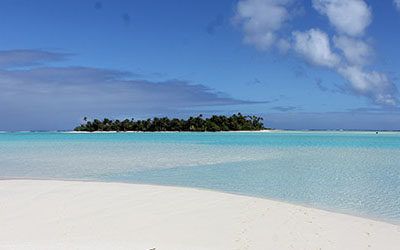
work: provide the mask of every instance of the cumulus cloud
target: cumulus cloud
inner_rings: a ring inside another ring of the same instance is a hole
[[[370,62],[372,54],[372,48],[365,42],[363,40],[351,38],[346,36],[335,36],[333,40],[336,47],[342,51],[345,57],[350,64],[357,65],[362,65],[367,64]]]
[[[332,68],[339,64],[340,60],[338,56],[332,52],[328,35],[325,33],[317,29],[311,29],[305,32],[298,32],[300,31],[293,32],[294,42],[294,50],[305,58],[311,63],[316,65],[329,67]]]
[[[353,38],[349,38],[344,36],[338,36],[334,38],[335,46],[343,52],[343,58],[332,50],[328,35],[322,31],[315,29],[311,29],[305,32],[293,32],[293,47],[296,52],[303,57],[310,63],[315,65],[329,68],[335,71],[343,77],[349,84],[354,94],[365,96],[372,100],[376,104],[384,106],[392,106],[397,105],[397,91],[396,87],[386,74],[374,71],[368,71],[363,67],[368,61],[371,53],[371,49],[366,43],[361,40]]]
[[[396,99],[397,90],[395,86],[388,78],[385,74],[374,71],[369,72],[364,70],[358,66],[349,66],[345,67],[338,68],[338,72],[345,78],[349,81],[356,92],[362,95],[369,96],[375,103],[386,106],[393,106],[397,104],[397,97]]]
[[[357,36],[365,34],[365,29],[368,27],[372,20],[372,14],[370,9],[368,5],[362,0],[313,0],[313,7],[321,14],[327,16],[331,24],[336,28],[338,32],[351,36]]]
[[[364,35],[372,20],[372,13],[371,9],[364,0],[312,0],[313,8],[326,17],[337,33],[332,40],[327,33],[317,28],[313,28],[302,31],[283,32],[282,28],[292,17],[289,13],[291,1],[265,0],[241,0],[238,4],[235,18],[243,27],[245,42],[253,45],[260,49],[267,49],[274,46],[282,51],[291,51],[305,59],[308,63],[335,71],[345,79],[354,94],[366,96],[376,104],[384,106],[397,105],[397,90],[395,85],[386,74],[366,69],[366,65],[372,61],[373,49],[365,40]]]
[[[279,42],[282,49],[287,48],[287,43],[279,38],[277,32],[290,17],[287,7],[292,1],[290,0],[240,0],[237,5],[236,13],[234,20],[242,26],[244,33],[244,41],[255,46],[262,51],[268,49],[277,42]]]

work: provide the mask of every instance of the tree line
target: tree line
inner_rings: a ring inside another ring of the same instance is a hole
[[[255,116],[245,116],[240,113],[229,116],[219,115],[214,115],[209,118],[205,118],[201,115],[194,117],[190,117],[187,119],[181,119],[175,118],[171,119],[167,117],[157,118],[142,120],[126,119],[121,121],[117,119],[113,120],[106,118],[102,120],[95,119],[91,121],[85,117],[84,119],[85,123],[78,126],[73,130],[78,131],[85,131],[89,132],[100,131],[115,131],[119,132],[128,131],[141,131],[145,132],[166,131],[183,131],[204,132],[208,131],[212,132],[223,131],[247,131],[245,130],[253,131],[265,129],[263,123],[263,118]]]

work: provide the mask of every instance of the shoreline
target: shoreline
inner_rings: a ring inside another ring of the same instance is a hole
[[[283,199],[276,199],[268,197],[246,194],[238,192],[233,192],[226,191],[207,188],[173,185],[162,184],[141,182],[117,181],[102,180],[92,179],[73,179],[75,178],[68,179],[53,177],[55,178],[27,177],[9,177],[0,177],[0,185],[2,181],[46,181],[67,182],[98,183],[113,184],[117,184],[143,186],[163,187],[168,188],[186,189],[191,190],[198,191],[215,192],[215,193],[231,195],[248,198],[260,199],[269,201],[274,202],[282,203],[294,206],[298,206],[303,207],[308,209],[312,209],[319,210],[331,213],[345,215],[378,222],[385,223],[400,227],[400,221],[394,220],[385,219],[380,217],[376,217],[368,215],[364,215],[350,212],[337,211],[333,209],[326,207],[320,207],[314,206],[310,204],[298,202],[293,202],[287,201]]]
[[[90,248],[101,248],[107,245],[122,249],[136,247],[140,249],[235,249],[292,249],[314,249],[320,247],[324,249],[393,249],[400,244],[400,226],[384,222],[266,199],[192,188],[137,184],[72,180],[51,180],[1,179],[0,184],[0,227],[3,232],[0,236],[0,248],[9,246],[24,249],[56,246],[61,249],[82,246]]]

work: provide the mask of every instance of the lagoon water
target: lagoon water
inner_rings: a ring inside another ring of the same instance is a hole
[[[400,224],[400,133],[348,132],[313,132],[229,133],[84,133],[41,133],[19,132],[17,133],[0,133],[0,178],[23,178],[72,179],[171,185],[210,189],[278,200],[388,221],[396,224]]]

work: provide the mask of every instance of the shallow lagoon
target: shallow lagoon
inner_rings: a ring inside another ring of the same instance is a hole
[[[93,133],[25,133],[0,133],[0,178],[43,178],[97,180],[184,186],[217,190],[273,199],[389,221],[396,223],[400,223],[400,133],[350,132],[299,132],[221,133]]]

